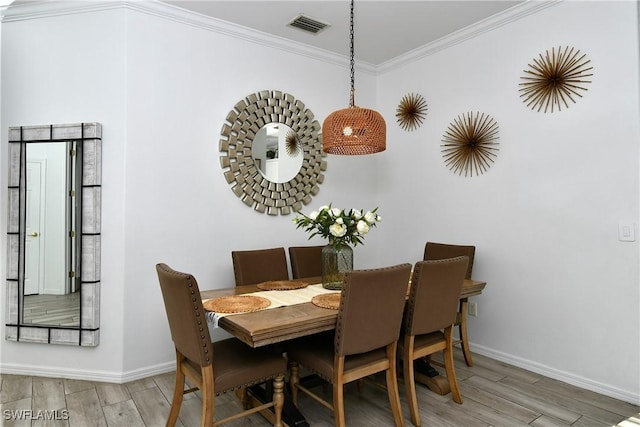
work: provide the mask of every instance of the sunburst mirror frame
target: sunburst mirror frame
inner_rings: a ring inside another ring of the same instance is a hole
[[[518,85],[522,86],[519,90],[524,103],[533,110],[541,111],[543,107],[545,113],[550,109],[552,114],[557,106],[558,111],[562,111],[562,106],[569,108],[568,99],[576,104],[576,97],[582,97],[581,92],[587,91],[586,85],[592,81],[584,79],[594,75],[589,72],[594,68],[589,66],[590,60],[586,58],[586,54],[580,55],[580,50],[573,48],[559,46],[557,50],[553,47],[550,54],[548,49],[543,57],[541,53],[538,58],[533,58],[533,64],[528,64],[530,69],[524,70],[525,75],[521,79],[526,81]]]
[[[319,190],[319,186],[324,180],[323,172],[327,167],[322,150],[322,138],[320,132],[321,125],[303,102],[284,92],[273,90],[265,90],[248,95],[239,101],[229,113],[223,126],[219,143],[220,161],[227,183],[231,184],[233,193],[246,205],[261,213],[272,215],[287,215],[301,210],[303,206],[309,204]],[[252,142],[257,132],[268,123],[283,123],[291,128],[303,152],[303,160],[301,168],[295,177],[284,183],[271,182],[263,176],[252,157]]]
[[[443,137],[441,147],[446,166],[455,173],[466,176],[481,175],[489,169],[497,156],[498,146],[498,124],[492,117],[484,113],[476,112],[468,112],[456,118],[449,126]]]
[[[407,131],[412,131],[421,126],[426,116],[428,109],[427,103],[422,95],[411,93],[403,96],[396,110],[396,115],[397,121],[401,128]]]

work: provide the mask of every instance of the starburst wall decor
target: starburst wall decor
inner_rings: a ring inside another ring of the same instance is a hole
[[[290,130],[286,135],[285,140],[285,148],[288,155],[292,157],[296,157],[301,150],[302,152],[302,146],[300,141],[297,137],[294,131]]]
[[[520,78],[526,81],[520,84],[521,97],[527,106],[539,112],[544,108],[545,113],[550,109],[553,114],[555,107],[560,112],[563,106],[569,108],[568,100],[576,103],[576,97],[582,97],[581,93],[588,90],[583,86],[592,80],[584,80],[594,75],[589,72],[594,68],[589,66],[590,60],[586,59],[586,54],[580,55],[580,50],[567,47],[558,47],[557,51],[553,47],[550,54],[547,49],[544,58],[541,53],[538,58],[533,58],[533,64],[528,64],[530,69],[524,71],[526,75]]]
[[[401,100],[396,111],[397,121],[402,128],[407,131],[412,131],[422,124],[426,116],[427,109],[427,104],[423,97],[419,94],[415,94],[411,93],[404,96]]]
[[[497,156],[498,146],[498,126],[496,121],[491,117],[482,113],[469,112],[456,118],[449,126],[442,139],[442,152],[446,166],[455,173],[466,176],[480,175],[488,170]]]

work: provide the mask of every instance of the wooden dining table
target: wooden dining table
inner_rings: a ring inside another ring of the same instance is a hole
[[[311,302],[306,302],[297,304],[223,316],[217,320],[217,326],[231,334],[253,348],[284,342],[293,339],[335,329],[337,321],[338,311],[317,306]],[[203,301],[224,296],[249,294],[264,291],[256,285],[245,285],[213,290],[201,290],[201,297]],[[305,418],[292,403],[287,389],[285,386],[285,404],[283,412],[283,420],[289,427],[310,427]],[[448,381],[439,375],[434,377],[416,370],[416,380],[422,383],[435,392],[441,394],[446,394],[450,392]],[[487,284],[482,281],[464,279],[460,300],[466,301],[469,297],[481,294]],[[266,401],[267,392],[259,387],[250,389],[249,397],[257,404]],[[320,277],[297,279],[313,285],[322,282]],[[267,419],[272,420],[272,415],[268,412],[263,414]]]
[[[218,326],[252,347],[260,347],[326,331],[335,329],[337,318],[337,310],[328,309],[319,307],[310,302],[245,313],[241,313],[222,317],[218,321]],[[246,285],[220,289],[200,291],[203,300],[219,297],[233,295],[249,294],[262,291],[257,285]],[[481,294],[486,285],[485,282],[469,279],[465,279],[462,288],[461,299]],[[321,282],[321,277],[298,279],[312,284],[317,284]]]

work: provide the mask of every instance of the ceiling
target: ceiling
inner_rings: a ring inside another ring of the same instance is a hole
[[[419,47],[425,45],[524,2],[526,0],[453,0],[401,1],[357,0],[354,9],[355,56],[357,60],[374,65],[379,65]],[[257,1],[241,0],[224,1],[218,0],[160,0],[165,3],[207,16],[346,56],[349,54],[349,26],[350,2],[346,0],[330,0],[320,1],[308,0],[288,1],[266,0]],[[286,25],[300,13],[331,25],[315,35]]]

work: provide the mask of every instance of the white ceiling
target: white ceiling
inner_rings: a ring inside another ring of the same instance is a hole
[[[402,1],[358,0],[355,4],[355,59],[374,65],[379,65],[401,55],[517,5],[525,0],[425,0]],[[346,0],[327,0],[323,1],[305,0],[290,1],[267,0],[256,1],[244,0],[223,1],[219,0],[160,0],[165,3],[235,24],[343,55],[349,55],[349,26],[350,2]],[[287,26],[286,25],[301,13],[331,25],[315,35]]]

